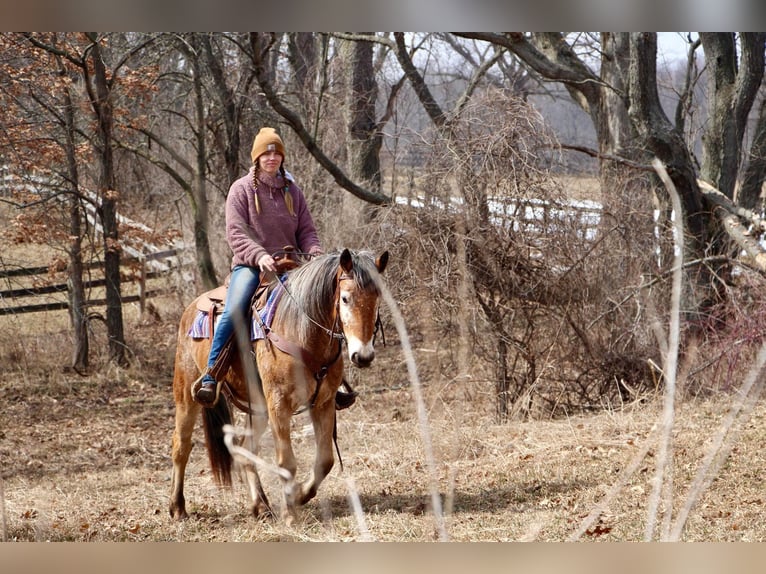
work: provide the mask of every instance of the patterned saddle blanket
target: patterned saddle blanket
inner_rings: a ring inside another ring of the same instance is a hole
[[[225,289],[218,288],[213,292],[221,299],[213,298],[211,305],[198,305],[197,313],[191,327],[188,332],[188,336],[197,339],[207,339],[211,337],[211,329],[214,329],[214,324],[219,318],[224,306],[225,296]],[[251,340],[264,339],[266,335],[263,327],[269,328],[273,320],[275,310],[285,289],[279,287],[272,290],[262,305],[257,305],[257,298],[253,304],[253,315],[250,323],[251,327]],[[255,316],[256,312],[260,320]],[[211,312],[213,316],[211,321]]]

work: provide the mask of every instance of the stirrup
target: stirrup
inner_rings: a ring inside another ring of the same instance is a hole
[[[355,403],[358,393],[352,388],[348,382],[344,379],[341,386],[348,390],[350,392],[345,392],[338,389],[335,396],[335,406],[336,410],[343,410],[350,407]]]
[[[201,400],[198,397],[198,392],[203,388],[202,381],[209,372],[206,368],[201,375],[193,382],[190,389],[192,400],[205,407],[206,408],[210,408],[216,405],[219,399],[221,386],[220,382],[215,381],[215,391],[213,401]]]

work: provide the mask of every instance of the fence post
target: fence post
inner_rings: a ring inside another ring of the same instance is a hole
[[[146,303],[146,292],[147,260],[145,252],[140,257],[141,270],[140,268],[139,291],[140,315],[142,319],[145,311]]]

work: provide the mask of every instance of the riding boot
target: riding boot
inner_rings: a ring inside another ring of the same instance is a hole
[[[217,402],[219,391],[219,386],[207,370],[192,384],[191,391],[193,400],[207,408],[213,407]]]

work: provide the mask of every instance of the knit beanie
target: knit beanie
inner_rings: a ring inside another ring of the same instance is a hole
[[[268,151],[276,151],[285,157],[285,149],[281,138],[276,132],[274,128],[268,127],[263,127],[254,139],[251,155],[252,160],[254,164],[259,156]]]

